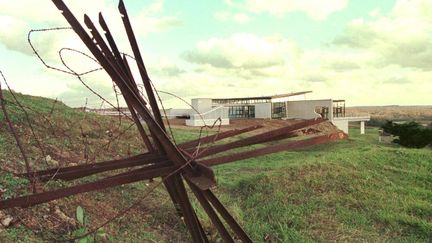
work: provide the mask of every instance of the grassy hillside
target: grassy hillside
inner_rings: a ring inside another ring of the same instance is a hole
[[[361,241],[374,242],[381,241],[428,242],[432,237],[432,151],[428,149],[406,149],[391,145],[378,144],[376,129],[367,129],[367,135],[359,135],[359,130],[351,130],[351,136],[349,140],[318,146],[313,148],[295,152],[286,152],[218,167],[217,172],[223,197],[241,216],[246,229],[258,241],[270,240],[279,242],[336,241]]]
[[[128,153],[137,153],[143,146],[139,139],[135,135],[134,127],[129,128],[131,123],[125,118],[120,125],[118,119],[100,116],[92,113],[85,113],[79,110],[70,108],[61,102],[46,98],[15,94],[16,100],[9,92],[4,91],[7,109],[10,118],[35,168],[44,168],[46,165],[43,160],[42,154],[37,139],[42,146],[45,153],[58,161],[63,166],[73,163],[91,162],[97,160],[122,156]],[[4,159],[19,165],[13,169],[20,171],[24,170],[22,158],[5,120],[1,111],[0,113],[0,159]],[[117,136],[121,136],[119,140],[109,142]],[[16,103],[17,99],[25,111]],[[35,136],[31,130],[32,126]]]
[[[256,242],[327,242],[331,241],[346,242],[430,242],[432,236],[432,150],[428,148],[424,149],[406,149],[395,145],[378,143],[376,128],[366,129],[366,135],[360,135],[358,129],[352,128],[349,139],[292,152],[285,152],[214,167],[219,186],[216,192],[227,207]],[[139,199],[148,188],[149,182],[140,182],[94,193],[89,193],[24,210],[6,211],[12,215],[17,214],[21,215],[23,224],[18,222],[11,227],[0,231],[0,238],[6,241],[50,241],[54,238],[71,236],[77,230],[77,226],[58,221],[59,217],[52,208],[58,206],[68,217],[73,218],[76,207],[81,205],[88,213],[90,227],[98,225]],[[185,228],[177,217],[166,192],[163,188],[159,188],[125,216],[104,227],[110,241],[141,242],[147,240],[159,242],[185,242],[189,241]],[[190,140],[198,136],[198,130],[175,129],[175,134],[178,142]],[[77,118],[75,122],[81,120],[91,128],[97,127],[96,122],[106,129],[105,125],[113,122],[97,116],[85,119]],[[205,227],[213,236],[212,241],[219,241],[208,219],[206,219],[202,209],[194,202]],[[26,183],[14,178],[0,179],[0,184],[9,187],[22,187]],[[126,141],[135,144],[132,134],[121,138],[116,146],[126,151]],[[69,120],[84,115],[70,110]],[[114,150],[101,151],[102,156],[111,156]],[[98,133],[94,136],[94,140],[107,139]],[[51,143],[59,145],[62,143],[53,138]],[[7,159],[1,152],[0,159]],[[2,126],[1,131],[2,138],[5,131]],[[10,146],[3,142],[0,147]],[[135,151],[139,150],[139,146],[134,145]],[[75,152],[81,156],[82,152]]]

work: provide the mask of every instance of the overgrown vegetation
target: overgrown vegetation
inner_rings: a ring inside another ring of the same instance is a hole
[[[401,147],[397,144],[378,143],[378,128],[368,128],[365,135],[359,135],[359,129],[351,129],[349,139],[295,151],[279,153],[214,167],[219,187],[215,192],[233,215],[256,242],[430,242],[432,235],[432,149],[412,149]],[[57,206],[70,218],[76,219],[78,205],[85,209],[88,216],[84,231],[101,224],[123,209],[140,199],[151,183],[144,181],[93,193],[79,195],[23,210],[9,211],[10,215],[20,215],[26,226],[19,222],[0,232],[0,241],[42,242],[47,239],[54,239],[75,233],[77,227],[62,223],[50,208]],[[160,187],[122,218],[116,220],[104,227],[112,242],[189,242],[186,229],[179,219],[164,188]],[[74,110],[69,119],[94,129],[116,121],[96,116],[81,121],[78,116],[82,117],[81,113]],[[135,130],[130,132],[117,143],[115,149],[104,151],[100,158],[113,156],[114,151],[127,151],[127,143],[138,143],[139,139],[133,138]],[[216,232],[197,202],[193,202],[206,230],[210,232],[212,242],[220,242]],[[194,139],[200,133],[196,130],[174,129],[177,142]],[[1,152],[5,146],[15,146],[3,128],[0,138],[5,137],[5,141],[0,143]],[[19,153],[12,158],[0,152],[0,157],[6,165],[11,159],[19,160]],[[72,131],[72,136],[80,138],[79,129]],[[55,138],[51,138],[52,144],[62,144]],[[63,186],[59,182],[51,187]],[[3,188],[13,187],[2,183]],[[21,134],[26,134],[26,130],[21,130]],[[78,222],[78,229],[83,225]]]
[[[387,123],[381,127],[385,130],[384,131],[398,137],[394,141],[394,142],[406,147],[415,148],[422,148],[432,143],[432,127],[425,127],[416,122],[411,122],[399,124],[395,123],[391,121],[387,121]]]
[[[1,198],[8,199],[14,197],[23,193],[23,188],[29,187],[29,183],[27,179],[17,177],[10,173],[5,173],[0,175],[0,192]]]
[[[78,229],[77,229],[72,233],[72,237],[74,238],[78,238],[76,243],[92,243],[101,241],[105,240],[105,241],[109,239],[108,235],[105,232],[103,228],[98,229],[95,233],[89,232],[88,225],[88,217],[86,214],[84,209],[80,206],[79,205],[76,209],[76,219],[79,225]]]

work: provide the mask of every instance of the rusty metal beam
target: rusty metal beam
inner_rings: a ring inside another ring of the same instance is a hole
[[[218,133],[204,137],[186,142],[179,145],[179,147],[183,149],[187,149],[191,148],[191,149],[195,148],[199,145],[202,145],[218,141],[227,138],[235,136],[240,134],[245,133],[259,129],[263,127],[262,125],[255,125],[257,126],[252,126],[242,129],[236,129]]]
[[[120,0],[118,7],[119,11],[122,16],[122,19],[129,41],[132,49],[143,83],[146,90],[148,99],[153,112],[153,115],[156,121],[161,128],[166,131],[158,105],[154,94],[152,85],[144,64],[134,32],[132,28],[124,2]]]
[[[73,180],[84,177],[104,172],[121,169],[128,168],[137,167],[135,166],[151,165],[157,163],[165,162],[169,161],[165,159],[160,159],[157,155],[155,158],[149,159],[144,160],[140,159],[129,160],[124,163],[120,163],[118,164],[95,168],[88,168],[75,171],[72,171],[55,174],[52,176],[44,176],[40,177],[40,181],[46,181],[55,179],[56,180]]]
[[[135,182],[156,177],[159,177],[171,173],[176,170],[176,166],[166,166],[168,167],[156,168],[147,168],[146,170],[132,171],[119,177],[108,178],[89,183],[74,186],[46,192],[33,194],[26,196],[0,201],[0,210],[9,208],[18,207],[27,207],[38,204],[43,203],[77,194],[82,193],[98,190],[104,189],[116,186]]]
[[[175,188],[179,196],[179,204],[182,209],[184,220],[193,238],[194,242],[199,243],[204,242],[208,242],[207,237],[197,216],[189,200],[183,181],[180,176],[174,181]]]
[[[186,180],[186,181],[194,194],[210,219],[215,226],[224,241],[230,243],[234,243],[233,239],[225,227],[212,207],[208,201],[201,190],[193,184]]]
[[[97,163],[90,165],[84,165],[34,172],[42,181],[53,179],[71,180],[94,174],[112,170],[142,165],[167,161],[167,158],[159,155],[144,154],[124,159]],[[267,141],[266,139],[271,135],[275,136],[274,140],[290,137],[293,134],[288,131],[290,131],[302,126],[299,125],[282,128],[276,133],[272,131],[247,138],[227,144],[210,147],[198,156],[197,158],[201,158],[234,148]],[[233,130],[219,134],[222,136],[216,136],[217,134],[205,137],[204,142],[220,139],[236,135],[241,133],[257,129],[261,126],[253,126],[239,130]],[[193,141],[181,144],[179,147],[186,147],[185,145],[189,146],[196,143],[197,139]],[[306,124],[311,125],[310,121],[306,123],[301,122],[302,125]],[[192,147],[186,150],[191,150],[196,148]],[[284,134],[281,132],[287,132],[289,133]]]
[[[238,130],[234,130],[208,136],[200,139],[187,142],[178,146],[173,143],[168,135],[160,113],[153,88],[142,58],[124,3],[120,0],[119,10],[122,15],[122,19],[149,101],[150,111],[145,100],[140,94],[126,58],[122,56],[106,23],[101,13],[98,21],[104,31],[108,44],[87,15],[83,19],[90,30],[90,34],[85,30],[67,7],[62,0],[52,0],[68,22],[99,63],[119,88],[126,102],[143,140],[150,153],[142,154],[119,160],[106,161],[89,165],[84,165],[40,171],[35,173],[41,180],[56,179],[71,180],[107,171],[140,166],[143,167],[92,182],[61,189],[0,201],[0,209],[15,207],[25,207],[81,193],[108,188],[119,185],[157,177],[162,177],[165,186],[180,216],[182,216],[194,242],[208,242],[205,232],[190,202],[183,180],[185,179],[212,222],[216,227],[224,241],[229,242],[235,242],[219,217],[219,214],[230,227],[235,234],[244,242],[252,241],[216,197],[209,189],[215,185],[214,173],[210,166],[236,161],[286,150],[296,149],[344,138],[346,134],[340,132],[287,143],[272,145],[262,148],[215,158],[196,161],[197,158],[202,158],[232,149],[271,141],[275,141],[294,136],[294,131],[322,122],[324,120],[308,120],[286,127],[241,139],[221,145],[205,147],[201,152],[190,153],[199,146],[260,128],[256,126]],[[152,136],[151,142],[139,118],[144,120]],[[27,172],[27,176],[33,175]]]
[[[38,179],[44,181],[48,179],[63,179],[61,174],[68,174],[69,180],[83,177],[85,175],[92,175],[98,173],[135,166],[143,165],[167,161],[167,157],[165,156],[146,153],[122,159],[99,162],[91,164],[80,165],[51,169],[32,172]],[[234,136],[261,128],[263,126],[253,126],[243,129],[236,129],[212,135],[201,138],[201,143],[199,139],[186,142],[179,145],[180,148],[188,150],[195,149],[198,143],[203,144]],[[20,176],[29,176],[25,173]],[[74,173],[77,177],[71,177]]]
[[[236,141],[220,145],[215,146],[208,148],[200,154],[199,158],[205,157],[209,155],[213,155],[218,153],[236,148],[267,142],[271,140],[275,141],[277,137],[280,139],[296,135],[292,132],[306,127],[314,125],[321,123],[325,121],[324,119],[312,119],[304,121],[285,127],[278,129],[273,130],[253,136]]]
[[[174,162],[177,166],[187,165],[184,169],[189,173],[200,177],[200,173],[196,168],[196,163],[192,160],[189,164],[187,160],[174,144],[170,140],[168,136],[155,120],[146,107],[142,97],[133,94],[132,88],[128,84],[127,78],[122,75],[99,50],[87,33],[76,19],[62,0],[52,0],[59,10],[61,10],[64,16],[74,30],[79,36],[101,65],[118,85],[124,96],[131,96],[133,106],[138,112],[142,118],[146,121],[148,126],[151,131],[154,131],[154,138],[158,139],[170,160]],[[213,174],[211,178],[202,178],[207,180],[206,187],[208,188],[213,187],[216,183]],[[93,30],[95,33],[97,30]]]
[[[166,156],[158,155],[147,153],[141,154],[126,158],[117,160],[113,160],[95,163],[91,164],[79,165],[66,167],[51,169],[39,171],[35,171],[34,174],[38,177],[51,177],[57,174],[76,172],[76,173],[83,172],[87,170],[100,169],[101,172],[116,169],[120,169],[129,167],[134,166],[137,161],[141,161],[136,165],[143,165],[148,164],[155,163],[155,161],[166,161]],[[26,173],[21,176],[28,176],[28,174]],[[33,172],[29,175],[33,176]]]
[[[213,193],[211,190],[206,190],[202,192],[206,198],[213,206],[224,219],[228,224],[230,227],[240,239],[242,242],[247,243],[252,243],[252,241],[247,234],[236,221],[226,209],[223,205]]]
[[[342,132],[339,132],[328,135],[324,135],[315,137],[308,139],[292,142],[274,145],[261,148],[255,150],[238,153],[204,160],[199,160],[199,162],[205,165],[212,166],[246,159],[265,155],[282,151],[303,148],[309,146],[320,144],[335,140],[346,138],[347,135]]]

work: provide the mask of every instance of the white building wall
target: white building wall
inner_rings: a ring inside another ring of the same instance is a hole
[[[368,115],[361,115],[363,116],[359,116],[339,117],[335,117],[332,122],[335,126],[336,126],[341,130],[348,134],[348,129],[350,121],[351,122],[360,122],[360,133],[363,134],[364,134],[364,124],[365,122],[370,120],[370,116]]]
[[[211,126],[216,125],[216,127],[220,125],[229,125],[229,119],[221,119],[221,121],[220,122],[215,119],[187,119],[186,121],[185,119],[186,125],[187,126],[200,126],[198,127],[207,126]]]
[[[269,118],[269,120],[272,116],[272,108],[271,103],[262,103],[258,104],[255,104],[255,118]]]
[[[228,111],[228,107],[219,106],[212,109],[206,112],[205,112],[198,114],[191,114],[190,119],[186,119],[186,125],[189,126],[211,126],[215,124],[216,126],[220,124],[223,125],[227,125],[229,124]]]
[[[298,118],[299,119],[310,119],[322,117],[317,113],[315,112],[315,108],[320,106],[321,107],[328,107],[329,109],[328,119],[331,121],[333,120],[333,106],[332,108],[333,103],[331,99],[328,99],[324,100],[310,100],[292,101],[288,101],[287,104],[287,118],[292,119]]]
[[[195,98],[197,99],[192,99],[192,106],[200,113],[204,113],[210,110],[212,110],[212,99],[210,98]]]
[[[348,127],[349,121],[345,119],[336,119],[332,121],[333,125],[334,125],[339,129],[346,133],[347,135],[348,133]]]

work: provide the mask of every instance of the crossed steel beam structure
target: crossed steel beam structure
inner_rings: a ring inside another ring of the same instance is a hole
[[[75,17],[62,0],[51,0],[61,12],[70,25],[99,63],[119,88],[131,113],[140,135],[147,148],[148,152],[123,159],[38,171],[22,175],[29,177],[36,176],[40,181],[57,180],[75,180],[100,173],[128,168],[133,168],[129,171],[121,173],[88,183],[84,183],[51,191],[36,193],[29,195],[0,201],[0,209],[4,209],[16,207],[27,207],[81,193],[93,191],[153,178],[161,178],[178,213],[183,219],[194,242],[208,242],[207,236],[192,206],[185,185],[185,181],[193,193],[225,242],[233,242],[238,239],[244,242],[253,242],[211,190],[217,185],[211,166],[232,162],[282,151],[296,149],[340,139],[346,138],[347,135],[342,132],[318,136],[302,140],[283,142],[248,151],[219,156],[216,155],[237,148],[295,137],[298,131],[323,122],[323,118],[302,121],[292,125],[240,139],[220,145],[205,145],[218,141],[262,128],[261,126],[253,126],[246,128],[227,131],[177,145],[168,136],[155,96],[150,79],[146,70],[124,3],[120,0],[119,9],[124,27],[135,58],[138,69],[147,94],[148,104],[138,90],[137,84],[124,54],[119,51],[113,36],[103,16],[99,13],[99,24],[103,31],[104,36],[98,31],[95,25],[87,15],[84,16],[84,22],[89,31],[88,33]],[[140,120],[143,120],[150,134],[147,134],[146,130]]]

